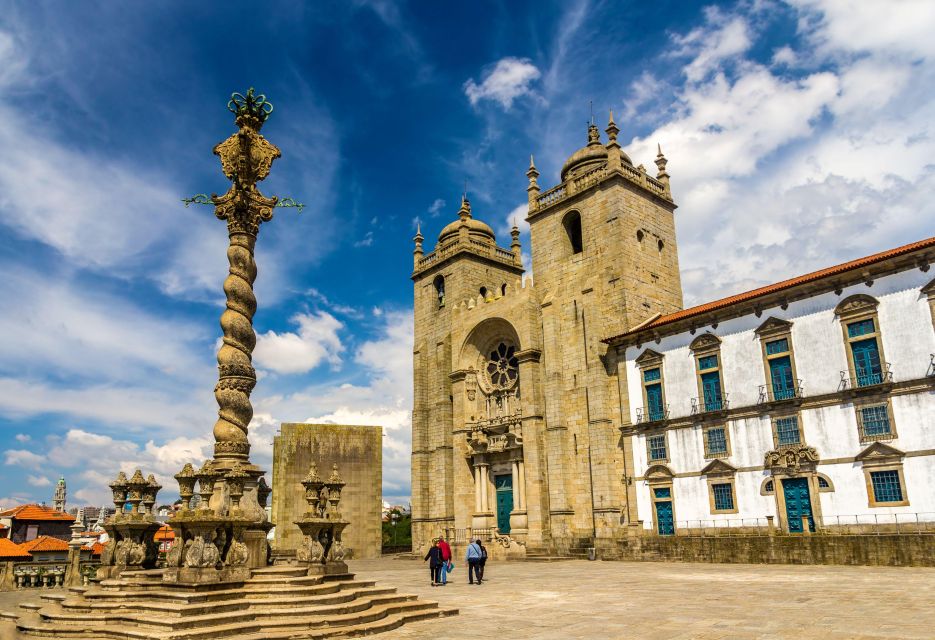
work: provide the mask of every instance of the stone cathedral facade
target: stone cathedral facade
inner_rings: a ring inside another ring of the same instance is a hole
[[[558,185],[541,192],[533,162],[527,172],[533,282],[523,278],[518,228],[513,228],[510,248],[498,246],[493,229],[477,218],[465,198],[456,219],[443,229],[433,250],[425,253],[421,232],[415,238],[413,281],[415,325],[412,436],[413,543],[419,548],[444,532],[458,541],[477,535],[495,536],[510,553],[562,553],[588,546],[609,549],[622,539],[646,535],[667,535],[710,526],[776,527],[788,532],[828,525],[835,510],[892,513],[911,504],[933,512],[935,369],[927,355],[935,351],[935,288],[926,273],[935,253],[934,239],[692,309],[683,309],[672,195],[663,151],[657,155],[655,177],[633,163],[617,142],[618,129],[611,117],[604,142],[596,125],[589,126],[587,144],[567,158]],[[901,330],[883,328],[895,292],[902,292]],[[820,308],[838,323],[837,333],[809,324]],[[887,339],[886,351],[912,361],[890,367],[881,354]],[[848,331],[879,341],[874,354]],[[869,319],[877,325],[851,329],[849,322]],[[787,423],[796,417],[796,438]],[[819,344],[837,339],[835,349]]]

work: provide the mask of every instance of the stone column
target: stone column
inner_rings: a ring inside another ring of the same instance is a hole
[[[491,527],[491,514],[489,508],[489,487],[490,481],[488,477],[489,464],[483,460],[475,461],[474,469],[475,491],[475,505],[477,508],[472,518],[472,529],[483,529]]]
[[[528,520],[525,505],[524,492],[521,467],[523,463],[521,457],[521,450],[516,452],[517,457],[512,460],[513,500],[513,508],[510,515],[510,521],[511,537],[518,538],[524,540],[528,530]]]

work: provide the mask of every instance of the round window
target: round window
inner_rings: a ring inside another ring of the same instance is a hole
[[[495,389],[506,389],[512,387],[516,382],[518,378],[518,360],[515,355],[515,347],[507,345],[501,342],[494,350],[490,352],[488,361],[486,365],[486,372],[488,380]]]

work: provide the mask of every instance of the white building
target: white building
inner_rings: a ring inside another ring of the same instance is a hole
[[[627,520],[662,534],[716,527],[778,527],[790,532],[845,526],[894,526],[935,520],[935,350],[935,281],[929,267],[935,257],[935,237],[711,303],[652,318],[628,332],[607,340],[624,370],[620,376],[624,457],[630,467],[623,480],[629,494]]]

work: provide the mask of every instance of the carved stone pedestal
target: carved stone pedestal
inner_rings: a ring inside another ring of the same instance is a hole
[[[220,516],[207,509],[180,511],[169,522],[176,534],[175,541],[167,554],[163,581],[169,583],[206,583],[244,581],[250,578],[252,573],[248,565],[249,551],[244,541],[244,533],[252,522],[246,518],[238,515]]]
[[[130,569],[142,570],[155,568],[159,548],[153,537],[162,524],[152,518],[151,512],[160,486],[156,482],[154,476],[144,479],[139,468],[129,480],[122,471],[111,485],[116,509],[115,514],[104,526],[109,538],[102,551],[101,566],[97,572],[97,579],[104,580],[118,577],[124,571]],[[129,511],[125,508],[129,504]]]
[[[333,575],[347,573],[349,569],[344,561],[347,551],[342,542],[342,533],[349,523],[341,519],[338,508],[341,491],[345,483],[341,479],[335,464],[327,482],[322,481],[318,474],[316,464],[312,463],[307,476],[302,483],[305,488],[308,507],[302,519],[295,522],[303,534],[302,542],[296,551],[296,564],[305,564],[308,568],[308,575]]]

